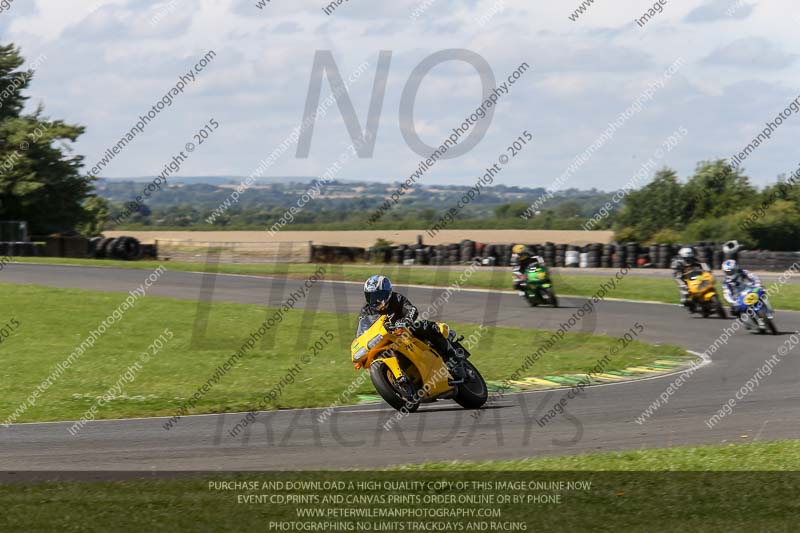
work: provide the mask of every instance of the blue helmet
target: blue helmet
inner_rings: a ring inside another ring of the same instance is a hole
[[[739,269],[738,265],[736,261],[731,259],[727,259],[729,260],[724,261],[722,265],[722,269],[726,276],[732,276],[738,273]]]
[[[374,275],[365,282],[364,291],[366,301],[369,306],[382,310],[384,309],[392,292],[392,285],[388,277],[380,275]]]

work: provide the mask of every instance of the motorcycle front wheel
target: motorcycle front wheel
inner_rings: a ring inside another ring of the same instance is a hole
[[[484,379],[475,366],[468,361],[464,361],[464,369],[466,374],[466,378],[463,383],[459,384],[457,392],[453,398],[458,404],[467,409],[477,409],[484,405],[488,398],[488,389]]]
[[[538,306],[539,300],[538,295],[534,292],[526,292],[525,300],[528,302],[530,306],[534,307]]]
[[[763,307],[759,312],[759,316],[764,322],[772,335],[777,335],[778,333],[777,327],[775,326],[774,321],[767,317],[767,313]]]
[[[548,300],[554,308],[558,308],[558,300],[552,288],[549,288],[544,290]]]
[[[415,412],[419,407],[419,400],[415,398],[413,388],[410,384],[404,384],[395,379],[394,375],[390,368],[382,360],[376,360],[369,366],[370,378],[376,390],[383,399],[391,406],[399,411]]]

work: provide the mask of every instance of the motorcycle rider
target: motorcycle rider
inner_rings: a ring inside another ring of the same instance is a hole
[[[694,312],[691,302],[688,297],[688,285],[686,281],[685,276],[694,270],[701,269],[705,272],[711,272],[708,265],[697,260],[693,247],[682,247],[679,251],[677,256],[673,261],[671,267],[673,272],[673,276],[679,288],[680,296],[680,303]]]
[[[542,257],[534,255],[529,247],[519,243],[512,248],[512,262],[514,265],[512,272],[514,279],[513,288],[518,291],[520,296],[524,296],[524,286],[526,282],[523,276],[529,267],[544,266],[544,261]]]
[[[405,296],[393,291],[389,278],[381,275],[373,275],[365,281],[364,290],[366,305],[361,309],[360,318],[376,315],[387,315],[386,328],[390,331],[403,328],[419,339],[428,342],[444,360],[456,380],[463,380],[465,375],[463,362],[466,358],[462,350],[456,349],[442,333],[437,324],[433,321],[419,319],[419,313],[417,309]]]
[[[736,298],[742,292],[743,288],[749,285],[756,287],[762,287],[760,279],[747,270],[742,268],[736,260],[730,259],[723,262],[722,269],[725,275],[723,281],[723,293],[724,297],[729,304],[731,314],[738,317],[741,313],[735,308]]]

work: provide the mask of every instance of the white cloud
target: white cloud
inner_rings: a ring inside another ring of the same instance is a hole
[[[400,95],[412,70],[427,55],[446,48],[468,48],[488,59],[499,82],[524,60],[533,67],[500,103],[487,136],[468,156],[443,162],[425,180],[469,183],[482,162],[489,165],[524,128],[535,133],[538,143],[504,170],[501,183],[547,186],[645,87],[679,56],[688,63],[650,103],[572,179],[569,185],[612,189],[626,183],[637,159],[652,153],[664,137],[681,124],[690,131],[690,142],[664,162],[688,175],[699,159],[724,157],[736,151],[754,128],[796,94],[800,78],[794,59],[797,21],[786,15],[796,8],[787,0],[775,0],[725,15],[727,0],[688,5],[672,1],[643,29],[633,22],[647,6],[636,0],[597,2],[575,23],[568,18],[580,1],[508,0],[482,27],[475,21],[491,10],[498,0],[465,1],[435,0],[416,21],[410,17],[419,2],[345,2],[330,17],[322,12],[324,0],[273,0],[260,11],[253,0],[39,0],[0,14],[2,41],[19,43],[28,59],[44,53],[49,57],[31,86],[32,104],[43,101],[49,115],[85,125],[88,131],[75,147],[92,162],[208,50],[214,49],[219,56],[194,85],[109,167],[107,177],[154,174],[212,115],[222,124],[218,134],[181,170],[185,174],[246,175],[301,122],[315,49],[331,49],[345,77],[366,59],[371,66],[349,90],[363,127],[380,49],[394,51],[374,159],[351,161],[339,176],[357,179],[398,179],[413,171],[419,157],[404,144],[397,119]],[[438,66],[422,84],[415,112],[420,134],[428,143],[436,142],[475,108],[481,98],[478,79],[469,66],[452,64]],[[336,105],[316,125],[310,159],[296,160],[293,149],[271,169],[275,175],[304,175],[325,169],[350,142]],[[765,183],[792,166],[799,124],[788,124],[747,162],[755,181]],[[759,87],[758,99],[742,91],[741,87]],[[163,13],[156,25],[150,23],[156,13]],[[323,85],[323,98],[330,92],[326,81]]]

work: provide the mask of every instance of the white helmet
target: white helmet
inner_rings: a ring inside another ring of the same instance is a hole
[[[683,247],[678,251],[678,255],[685,261],[693,261],[695,258],[695,253],[693,248],[689,247]]]
[[[739,268],[738,263],[734,260],[731,259],[724,261],[722,265],[722,269],[727,277],[733,276],[739,272]]]

